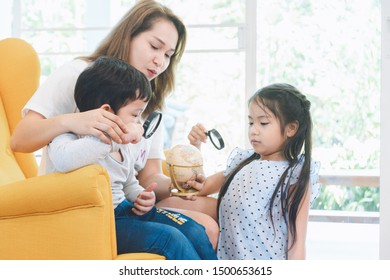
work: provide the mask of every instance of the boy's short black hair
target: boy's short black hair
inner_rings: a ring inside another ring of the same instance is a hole
[[[147,102],[152,98],[152,92],[150,84],[145,75],[124,61],[116,58],[103,56],[97,59],[79,75],[75,87],[75,93],[74,95],[77,106],[81,112],[99,108],[104,104],[108,104],[116,114],[120,108],[126,105],[129,101],[140,100]]]

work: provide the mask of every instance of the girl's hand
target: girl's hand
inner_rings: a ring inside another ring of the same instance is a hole
[[[130,139],[128,139],[126,135],[129,133],[129,129],[118,116],[106,110],[100,108],[92,110],[78,113],[67,114],[66,120],[63,121],[64,125],[68,126],[69,131],[79,135],[92,135],[97,137],[107,144],[111,143],[110,137],[114,141],[118,143],[125,144],[130,143]]]
[[[205,180],[206,179],[204,175],[200,174],[197,174],[196,180],[187,181],[187,184],[191,187],[201,192],[203,188]],[[189,195],[187,196],[182,196],[183,199],[188,200],[194,201],[197,199],[197,195]]]
[[[135,208],[132,209],[133,213],[137,215],[142,215],[148,212],[152,209],[155,204],[156,199],[155,194],[153,191],[156,187],[158,183],[152,183],[142,192],[139,195],[134,202],[134,204]]]
[[[206,143],[207,139],[207,135],[206,134],[207,130],[206,129],[202,124],[199,123],[192,127],[192,128],[187,137],[189,140],[191,145],[192,145],[200,149],[201,147],[202,142],[205,143]]]

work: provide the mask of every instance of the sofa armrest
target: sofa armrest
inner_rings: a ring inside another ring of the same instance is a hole
[[[56,173],[39,176],[16,182],[0,186],[0,219],[42,214],[43,213],[52,213],[65,211],[84,207],[101,206],[109,202],[111,205],[111,199],[105,202],[102,193],[103,192],[111,198],[111,194],[110,189],[105,189],[101,187],[109,185],[109,178],[104,168],[98,165],[92,165],[67,173]]]
[[[114,213],[112,203],[111,189],[109,178],[104,168],[98,165],[91,165],[65,174],[55,173],[36,177],[0,186],[0,259],[113,259],[117,258]]]

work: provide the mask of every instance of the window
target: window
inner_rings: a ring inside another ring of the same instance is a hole
[[[380,84],[380,0],[365,1],[259,1],[258,10],[259,29],[258,38],[258,85],[279,81],[286,81],[298,86],[306,93],[312,102],[312,112],[314,123],[314,136],[315,156],[322,161],[322,169],[359,170],[379,170],[379,108]],[[346,203],[345,207],[350,210],[360,209],[378,212],[378,199],[374,197],[379,193],[377,188],[359,205],[352,202],[357,197],[350,197],[350,203],[346,192],[339,198],[340,202],[333,202],[335,207],[340,207],[340,203]]]

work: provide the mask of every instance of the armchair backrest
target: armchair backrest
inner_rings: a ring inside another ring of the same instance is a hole
[[[39,85],[40,73],[40,65],[38,56],[32,46],[23,40],[16,38],[7,38],[0,41],[0,185],[31,177],[36,176],[37,172],[37,163],[33,153],[14,153],[10,148],[10,136],[18,123],[21,119],[21,110],[33,94]]]

